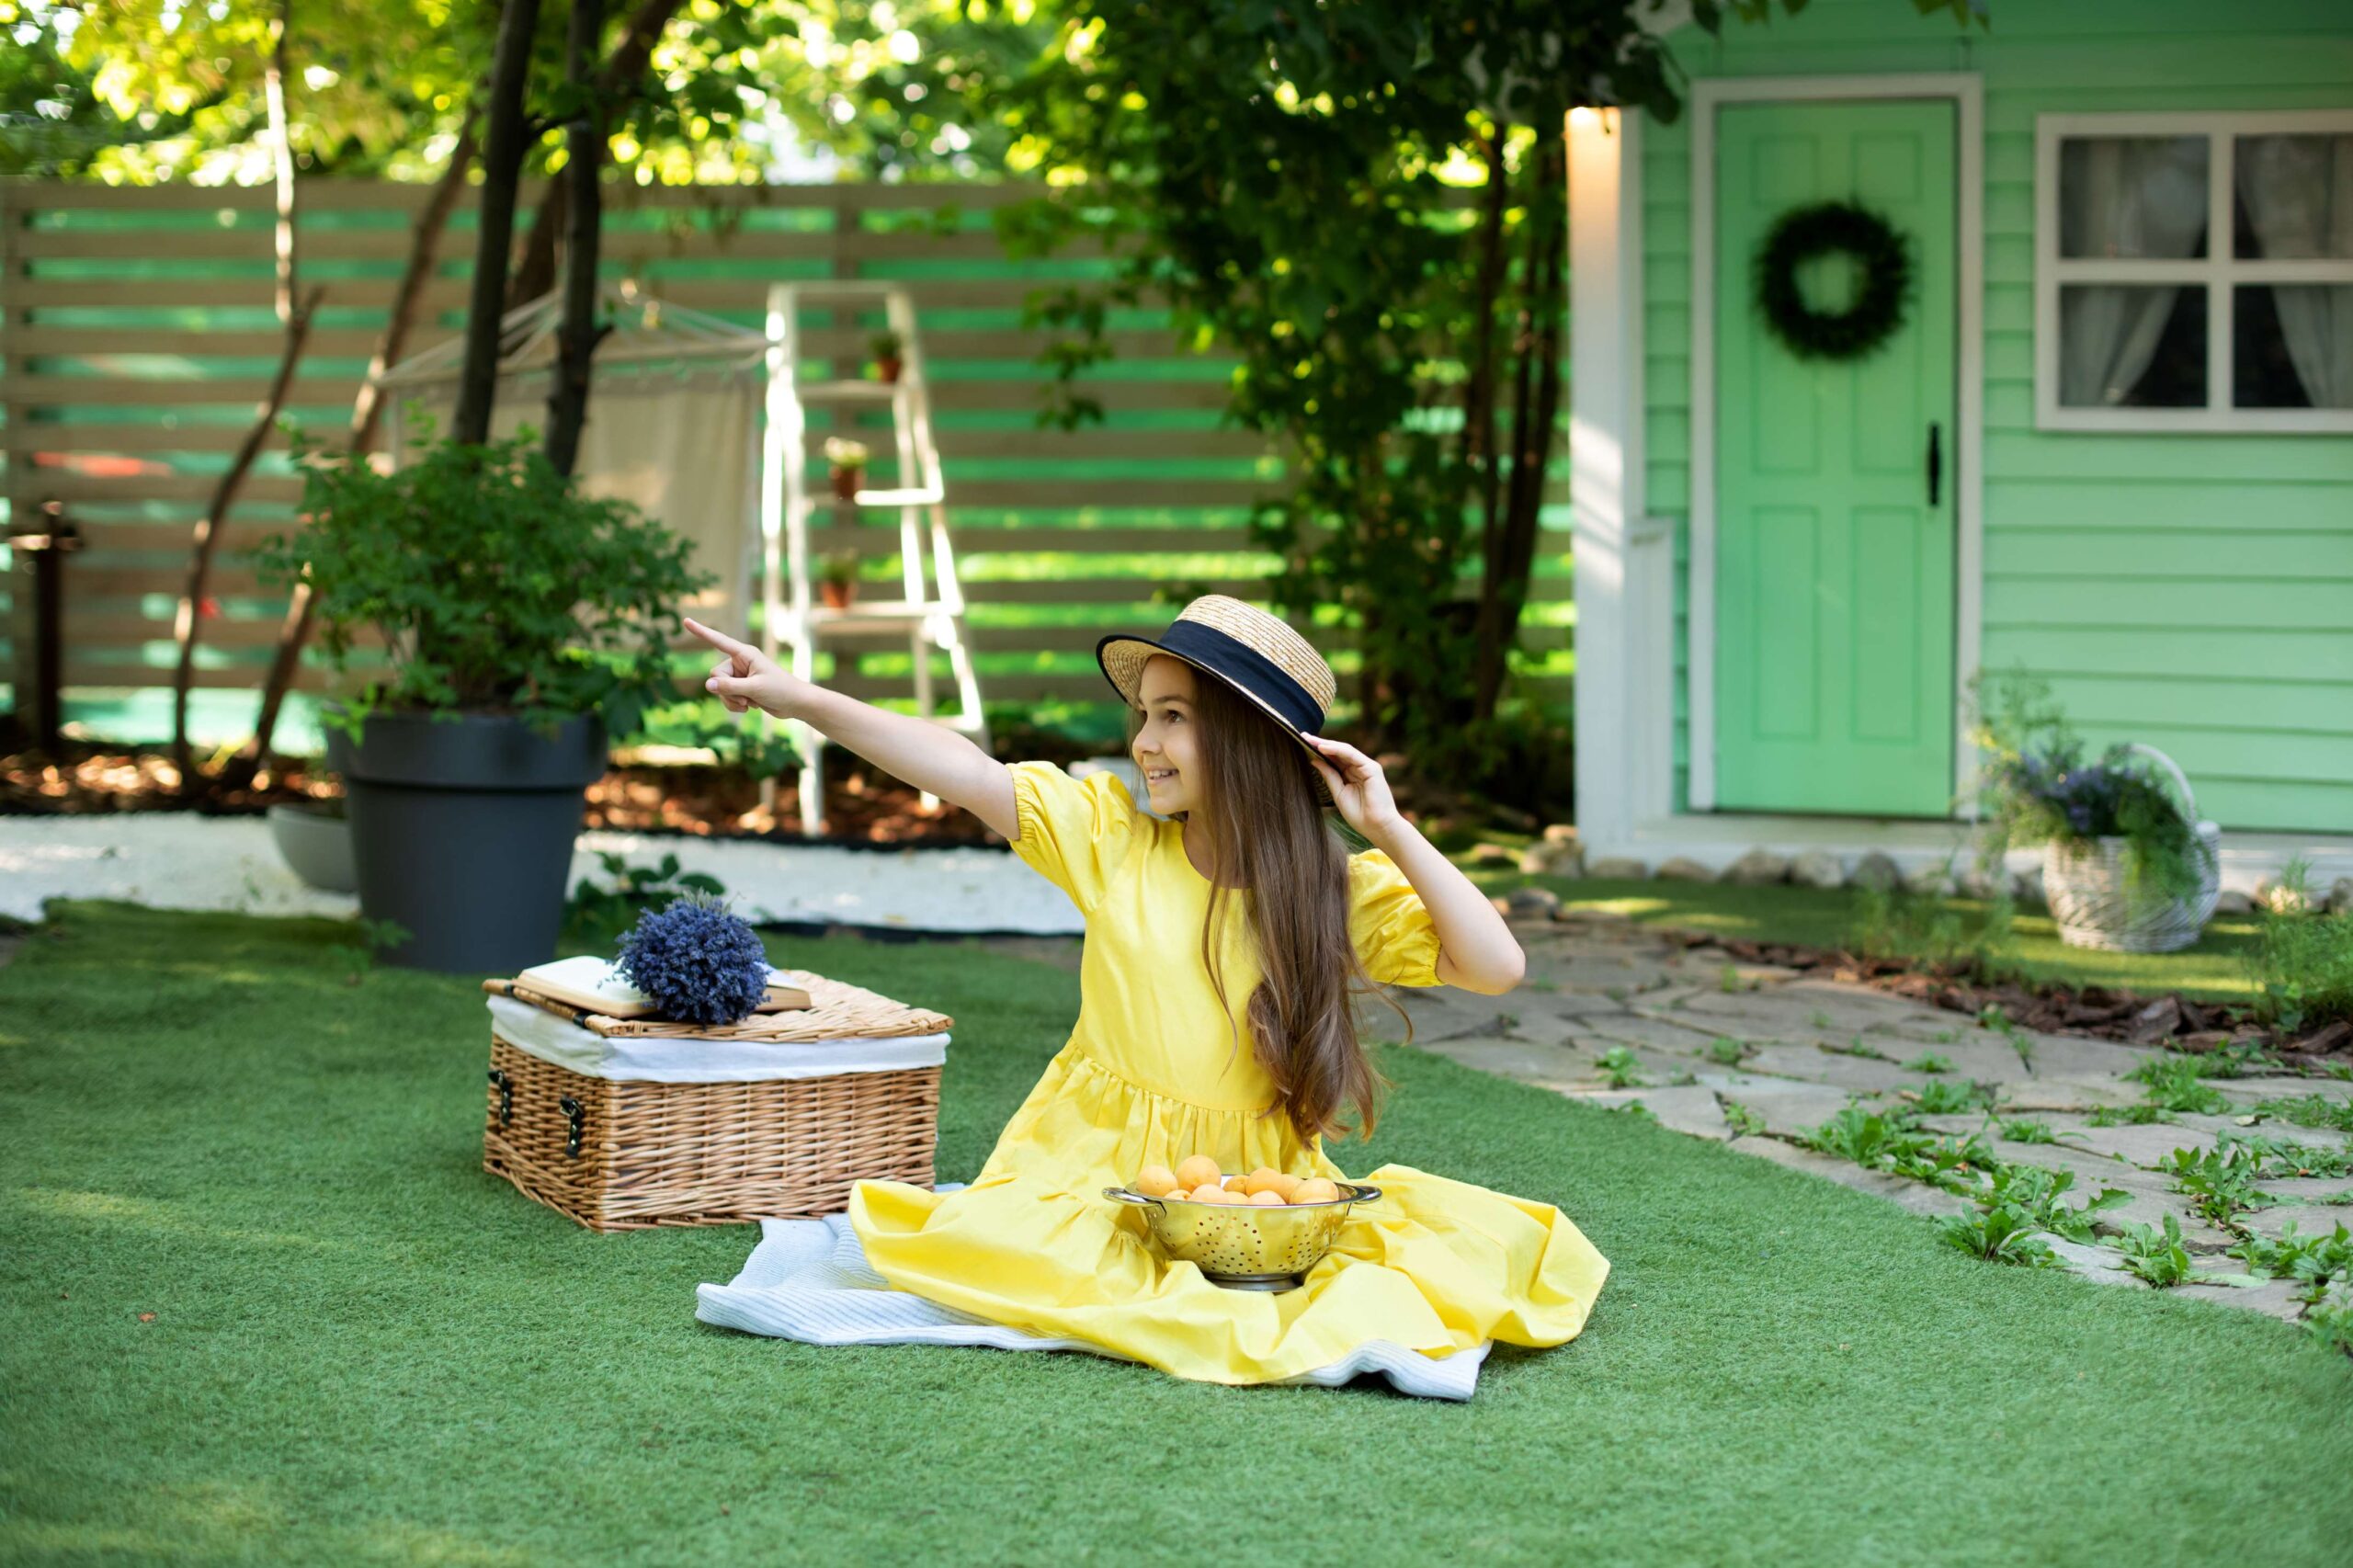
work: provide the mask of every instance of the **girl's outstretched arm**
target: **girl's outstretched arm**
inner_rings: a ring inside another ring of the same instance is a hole
[[[689,618],[682,618],[688,630],[724,654],[704,684],[732,711],[740,713],[756,705],[776,717],[799,719],[890,774],[971,812],[1009,841],[1018,835],[1017,809],[1012,778],[1006,767],[964,735],[928,720],[892,712],[800,678],[754,646],[717,631]]]
[[[1493,995],[1510,991],[1525,977],[1525,954],[1490,899],[1399,812],[1380,764],[1358,749],[1328,737],[1309,734],[1306,738],[1324,756],[1313,764],[1323,773],[1343,818],[1393,862],[1421,897],[1440,940],[1436,971],[1441,983]]]

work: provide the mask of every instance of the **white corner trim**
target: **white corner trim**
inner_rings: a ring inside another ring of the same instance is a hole
[[[1659,712],[1644,690],[1640,646],[1646,619],[1644,567],[1658,547],[1636,536],[1643,515],[1643,433],[1640,116],[1631,112],[1578,108],[1567,119],[1570,269],[1571,372],[1570,467],[1576,614],[1574,689],[1580,733],[1597,740],[1576,746],[1577,819],[1586,831],[1627,832],[1651,806],[1643,757],[1671,748],[1671,713]]]
[[[1949,98],[1957,105],[1957,315],[1955,486],[1956,516],[1955,739],[1953,779],[1956,796],[1965,798],[1975,770],[1965,713],[1967,686],[1981,658],[1983,600],[1983,79],[1973,72],[1899,74],[1703,79],[1692,89],[1690,441],[1690,544],[1688,639],[1689,811],[1707,813],[1715,807],[1716,476],[1715,472],[1714,212],[1717,109],[1724,104],[1764,101]]]

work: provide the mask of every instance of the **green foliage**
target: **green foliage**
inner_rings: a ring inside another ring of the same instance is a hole
[[[1744,1104],[1720,1096],[1720,1105],[1732,1135],[1735,1138],[1761,1134],[1767,1130],[1767,1124],[1763,1117]]]
[[[2001,1121],[2000,1135],[2006,1141],[2033,1144],[2055,1144],[2059,1141],[2056,1132],[2046,1123],[2032,1118]]]
[[[2081,1208],[2069,1205],[2063,1199],[2074,1189],[2075,1172],[2023,1164],[2002,1164],[1994,1168],[1983,1201],[1990,1205],[2014,1207],[2029,1214],[2038,1227],[2076,1243],[2090,1243],[2095,1237],[2094,1218],[2100,1213],[2130,1203],[2131,1193],[2104,1187]]]
[[[1040,420],[1067,426],[1102,416],[1077,378],[1110,357],[1102,338],[1111,309],[1165,299],[1177,339],[1234,356],[1227,417],[1296,450],[1284,488],[1254,509],[1253,539],[1281,562],[1267,590],[1279,612],[1338,615],[1358,630],[1368,724],[1429,769],[1467,782],[1557,761],[1561,720],[1502,689],[1535,558],[1540,474],[1552,459],[1563,387],[1566,110],[1597,95],[1668,120],[1680,112],[1680,72],[1627,0],[1560,9],[1542,4],[1285,6],[1226,0],[1165,7],[1127,0],[1069,0],[1056,38],[1021,72],[972,71],[962,88],[975,114],[1020,128],[1017,171],[1086,188],[1084,202],[1053,197],[999,210],[998,231],[1017,255],[1051,255],[1077,238],[1098,238],[1121,256],[1109,281],[1040,292],[1027,317],[1062,337],[1040,358],[1058,377]],[[1711,3],[1693,14],[1709,29],[1727,13]],[[1733,15],[1765,16],[1769,0],[1743,0]]]
[[[1927,1114],[1958,1114],[1990,1107],[1993,1102],[1993,1092],[1974,1080],[1927,1079],[1912,1088],[1920,1112]]]
[[[1919,1129],[1906,1111],[1881,1112],[1850,1103],[1833,1118],[1800,1135],[1803,1145],[1848,1160],[1855,1164],[1956,1191],[1973,1192],[1980,1187],[1983,1175],[1995,1164],[1984,1141],[1975,1133],[1961,1139],[1940,1138]]]
[[[2353,1233],[2341,1221],[2327,1234],[2303,1235],[2291,1221],[2277,1239],[2250,1234],[2229,1249],[2232,1254],[2245,1259],[2253,1268],[2271,1277],[2295,1280],[2300,1288],[2298,1293],[2306,1302],[2317,1302],[2332,1285],[2353,1282]]]
[[[1981,917],[1972,921],[1942,896],[1899,888],[1859,887],[1854,893],[1854,913],[1846,937],[1849,946],[1864,956],[1901,960],[1935,968],[1974,973],[1988,969],[2012,927],[2016,909],[2005,880],[1997,880],[1998,892]]]
[[[2193,1206],[2202,1217],[2218,1225],[2234,1227],[2237,1214],[2243,1210],[2268,1205],[2278,1201],[2256,1186],[2264,1163],[2243,1146],[2224,1146],[2205,1152],[2177,1147],[2157,1163],[2157,1168],[2173,1176],[2177,1188],[2193,1199]]]
[[[2145,1083],[2144,1102],[2156,1109],[2177,1113],[2220,1114],[2231,1109],[2231,1100],[2206,1083],[2201,1060],[2194,1055],[2170,1054],[2147,1061],[2126,1075]]]
[[[1983,1206],[1966,1214],[1939,1217],[1938,1225],[1939,1241],[1984,1260],[2031,1267],[2063,1267],[2063,1262],[2038,1233],[2042,1229],[2029,1211],[2010,1203]]]
[[[2353,912],[2327,913],[2317,909],[2309,884],[2309,863],[2300,857],[2291,859],[2282,870],[2277,894],[2259,916],[2257,949],[2247,960],[2248,975],[2256,991],[2256,1017],[2279,1029],[2291,1031],[2353,1017]]]
[[[2184,1244],[2177,1218],[2168,1212],[2162,1216],[2162,1231],[2143,1222],[2124,1222],[2117,1244],[2124,1255],[2120,1263],[2123,1268],[2155,1287],[2166,1288],[2185,1282],[2192,1275],[2192,1260]]]
[[[631,867],[621,854],[608,851],[598,854],[602,868],[613,881],[609,887],[583,877],[568,899],[566,918],[601,934],[632,926],[643,913],[689,893],[717,898],[726,893],[722,881],[703,872],[682,873],[676,854],[665,854],[656,867]]]
[[[1979,863],[1990,874],[1999,872],[2008,849],[2050,842],[2088,846],[2104,837],[2121,837],[2125,846],[2125,884],[2129,895],[2143,898],[2188,898],[2195,893],[2208,867],[2209,854],[2154,763],[2120,745],[2109,748],[2096,764],[2083,761],[2084,744],[2071,728],[2046,681],[2021,670],[1994,677],[1988,699],[1984,671],[1971,678],[1972,739],[1986,755],[1976,794],[1984,826]]]
[[[2296,1125],[2353,1132],[2353,1102],[2317,1094],[2278,1098],[2264,1103],[2260,1114],[2284,1119]]]
[[[372,677],[331,722],[358,738],[372,709],[514,713],[550,733],[565,716],[599,712],[610,735],[632,733],[645,707],[676,697],[666,642],[677,631],[676,605],[715,579],[689,568],[689,543],[620,501],[588,497],[551,467],[528,427],[512,438],[479,446],[438,439],[392,474],[378,474],[366,455],[323,447],[296,432],[295,455],[304,472],[305,528],[265,540],[252,554],[263,581],[284,587],[306,578],[313,589],[321,646],[336,670],[348,670],[360,628],[381,633],[390,659],[389,677]]]
[[[1903,1064],[1905,1070],[1932,1074],[1949,1073],[1953,1068],[1953,1064],[1949,1059],[1938,1053],[1924,1053]]]
[[[1641,1075],[1639,1061],[1629,1049],[1620,1046],[1610,1048],[1599,1057],[1597,1065],[1613,1090],[1643,1085],[1648,1082]]]
[[[1706,1053],[1709,1060],[1720,1065],[1738,1066],[1749,1048],[1744,1041],[1718,1039],[1710,1042]]]

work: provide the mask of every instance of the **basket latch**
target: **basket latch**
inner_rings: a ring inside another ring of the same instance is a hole
[[[513,1110],[514,1086],[511,1075],[502,1069],[493,1068],[488,1071],[487,1081],[497,1088],[499,1095],[498,1120],[502,1127],[511,1124]]]
[[[566,1151],[568,1157],[577,1157],[582,1151],[585,1124],[585,1106],[579,1099],[567,1096],[561,1098],[560,1107],[566,1118],[568,1125]]]

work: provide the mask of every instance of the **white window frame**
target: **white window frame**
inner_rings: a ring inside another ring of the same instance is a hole
[[[2263,409],[2234,407],[2234,289],[2241,285],[2292,283],[2353,283],[2353,259],[2241,260],[2231,256],[2234,142],[2240,135],[2353,134],[2353,110],[2041,114],[2037,117],[2035,274],[2036,426],[2043,430],[2130,432],[2353,433],[2353,409]],[[2202,408],[2074,407],[2059,403],[2059,291],[2065,283],[2138,283],[2195,284],[2207,290],[2207,406]],[[2059,172],[2061,142],[2071,137],[2201,136],[2210,141],[2208,256],[2200,259],[2063,258],[2059,256]]]

